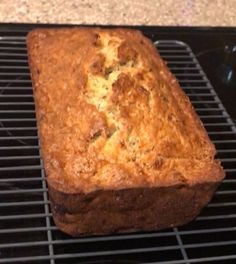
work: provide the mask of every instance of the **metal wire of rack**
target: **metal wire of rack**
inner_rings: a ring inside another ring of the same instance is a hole
[[[236,263],[236,257],[236,128],[210,83],[190,48],[185,43],[173,40],[162,40],[155,43],[159,50],[161,55],[167,62],[169,67],[178,79],[182,88],[191,100],[204,125],[217,148],[218,154],[227,173],[227,177],[216,193],[211,203],[205,208],[197,219],[189,224],[182,227],[157,232],[74,238],[68,236],[59,231],[53,222],[47,192],[47,188],[39,146],[31,84],[26,54],[25,36],[17,35],[6,36],[2,33],[0,40],[0,263],[61,263],[179,263]]]

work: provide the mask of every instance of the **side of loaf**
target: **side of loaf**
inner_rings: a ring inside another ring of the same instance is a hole
[[[61,230],[74,236],[84,234],[101,234],[148,230],[157,230],[184,224],[192,220],[209,201],[218,185],[225,176],[219,161],[214,159],[216,151],[189,100],[159,55],[153,44],[137,30],[89,28],[80,27],[67,29],[34,29],[27,37],[28,52],[40,139],[54,221]]]

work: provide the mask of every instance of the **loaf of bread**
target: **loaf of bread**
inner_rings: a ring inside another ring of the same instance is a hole
[[[150,40],[143,36],[139,31],[126,29],[79,28],[39,29],[31,31],[27,38],[28,51],[42,155],[46,172],[51,208],[56,225],[63,231],[74,236],[85,234],[100,234],[155,230],[182,225],[194,219],[209,201],[218,185],[225,176],[219,161],[214,159],[216,151],[188,98],[181,89],[176,79],[170,72]]]

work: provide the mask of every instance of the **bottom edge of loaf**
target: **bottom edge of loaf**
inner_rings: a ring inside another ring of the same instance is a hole
[[[164,187],[142,188],[107,191],[98,191],[91,194],[66,194],[58,191],[51,187],[49,189],[49,193],[54,222],[60,230],[72,236],[114,234],[121,233],[147,231],[155,231],[183,225],[193,220],[199,214],[201,210],[210,200],[219,184],[218,182],[211,182],[188,186],[178,186]]]
[[[76,222],[72,223],[69,224],[64,222],[64,221],[61,217],[54,214],[53,217],[54,222],[59,229],[63,232],[69,235],[74,237],[93,236],[109,235],[114,234],[136,233],[145,232],[159,231],[165,229],[183,226],[183,225],[187,224],[193,220],[199,214],[197,213],[196,215],[183,219],[185,220],[181,219],[177,222],[173,223],[166,223],[162,225],[158,224],[158,223],[151,225],[143,225],[139,227],[129,227],[125,228],[121,226],[117,226],[109,229],[105,229],[105,231],[103,228],[95,230],[90,230],[84,231],[80,231],[80,227]]]

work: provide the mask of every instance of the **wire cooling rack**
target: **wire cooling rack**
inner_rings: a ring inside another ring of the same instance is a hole
[[[180,263],[236,263],[236,128],[210,83],[190,48],[182,42],[173,40],[159,41],[155,43],[164,59],[168,62],[169,67],[178,79],[182,88],[190,98],[194,106],[217,149],[219,157],[228,175],[216,193],[212,201],[193,222],[180,228],[169,229],[162,232],[157,232],[74,238],[66,235],[59,231],[53,222],[48,199],[45,177],[41,159],[36,125],[34,104],[26,52],[25,33],[17,32],[16,36],[0,32],[0,195],[0,263],[61,263]]]

